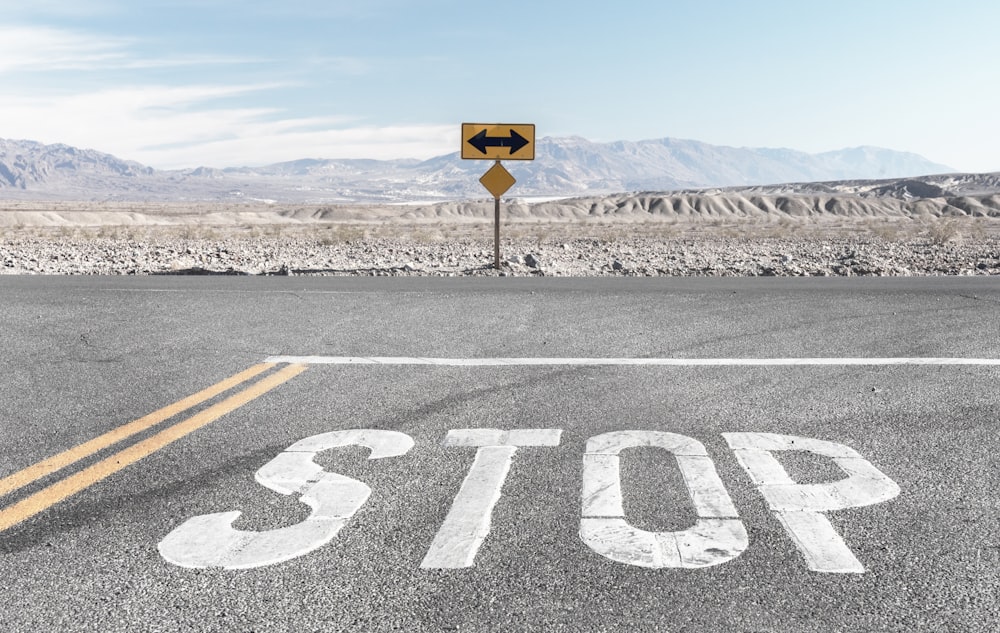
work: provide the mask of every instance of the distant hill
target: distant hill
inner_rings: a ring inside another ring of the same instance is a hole
[[[58,190],[62,188],[105,189],[123,185],[129,190],[128,183],[151,177],[156,174],[154,169],[132,162],[122,160],[107,154],[91,150],[84,150],[61,144],[45,145],[31,141],[13,141],[0,139],[0,191],[14,190],[29,191]]]
[[[478,179],[490,164],[486,161],[462,161],[458,152],[425,160],[388,160],[306,159],[258,167],[206,167],[170,171],[158,170],[100,152],[66,146],[0,139],[0,198],[14,199],[162,201],[221,201],[264,200],[307,203],[435,201],[488,198]],[[904,178],[955,171],[914,154],[873,147],[858,147],[814,155],[789,149],[735,148],[670,138],[633,142],[595,143],[579,137],[539,139],[534,161],[511,161],[505,164],[518,181],[509,194],[516,197],[597,195],[638,191],[669,191],[715,187],[740,187],[797,183]]]

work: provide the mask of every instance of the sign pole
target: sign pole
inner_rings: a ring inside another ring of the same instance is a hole
[[[499,244],[500,238],[500,198],[495,198],[495,250],[495,267],[498,271],[500,268],[500,248]]]
[[[494,229],[495,244],[494,255],[495,269],[500,270],[500,197],[495,195],[495,220]],[[500,165],[500,161],[496,160],[496,165]]]

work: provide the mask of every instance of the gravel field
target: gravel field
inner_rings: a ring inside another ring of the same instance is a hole
[[[613,224],[581,230],[564,224],[507,227],[501,241],[502,270],[493,269],[492,225],[394,226],[390,229],[358,225],[245,227],[239,230],[202,227],[171,231],[114,227],[96,229],[8,230],[0,233],[0,274],[83,274],[128,275],[167,274],[336,275],[385,276],[389,275],[616,276],[733,276],[1000,275],[1000,237],[996,231],[968,230],[953,224],[934,225],[930,231],[900,230],[890,225],[871,230],[832,231],[804,230],[800,227],[678,226]]]

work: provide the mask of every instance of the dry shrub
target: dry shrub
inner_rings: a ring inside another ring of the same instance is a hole
[[[320,245],[327,246],[332,246],[365,239],[369,236],[365,228],[359,225],[345,224],[331,224],[326,226],[325,230],[321,233],[317,239]]]
[[[952,218],[941,219],[934,223],[927,229],[926,234],[929,241],[936,246],[943,246],[951,242],[961,240],[961,233],[958,221]]]
[[[896,242],[905,239],[905,236],[898,225],[894,222],[890,222],[874,220],[869,223],[866,230],[873,236],[887,242]]]

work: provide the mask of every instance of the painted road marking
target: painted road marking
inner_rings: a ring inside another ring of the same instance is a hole
[[[651,568],[699,568],[722,564],[739,556],[749,545],[748,535],[735,507],[704,446],[696,440],[679,434],[653,431],[618,431],[597,436],[588,440],[583,462],[582,511],[579,533],[581,538],[592,550],[609,559],[626,564]],[[651,447],[663,449],[674,455],[699,518],[690,529],[672,532],[651,532],[634,527],[625,519],[620,476],[620,450],[634,447]]]
[[[41,512],[117,472],[175,441],[229,413],[289,380],[307,369],[306,365],[290,365],[266,377],[247,388],[192,416],[73,475],[67,477],[16,503],[0,510],[0,532],[5,530]]]
[[[502,487],[510,470],[514,455],[519,447],[553,447],[559,445],[562,431],[557,429],[524,429],[507,431],[496,429],[455,429],[449,431],[444,441],[446,447],[478,447],[475,459],[445,519],[421,564],[420,568],[461,568],[473,566],[476,554],[490,532],[493,508],[501,496]]]
[[[283,495],[300,494],[299,500],[313,508],[310,516],[297,524],[272,530],[255,532],[236,530],[231,526],[241,515],[240,510],[192,517],[171,532],[157,545],[161,556],[175,565],[191,568],[219,567],[227,569],[245,569],[269,565],[289,560],[310,552],[328,543],[365,503],[370,496],[371,488],[357,479],[325,471],[313,459],[319,452],[339,447],[362,446],[371,449],[370,460],[405,455],[414,445],[413,439],[404,433],[381,430],[346,430],[326,433],[310,437],[295,443],[256,472],[255,479],[262,485]]]
[[[621,431],[590,438],[584,458],[580,538],[595,552],[621,563],[656,568],[670,567],[691,568],[719,565],[738,556],[748,547],[747,532],[702,443],[684,436],[656,431]],[[26,520],[281,385],[314,364],[349,365],[418,365],[466,367],[603,365],[608,366],[1000,365],[1000,359],[950,358],[771,358],[749,359],[606,358],[458,358],[277,356],[191,396],[0,480],[0,494],[16,490],[213,398],[283,363],[287,366],[218,403],[0,511],[0,532]],[[295,558],[328,543],[368,499],[371,491],[365,483],[322,470],[313,460],[317,452],[338,446],[358,445],[372,448],[371,459],[404,455],[414,445],[411,437],[388,430],[333,431],[297,442],[258,471],[257,482],[283,494],[295,494],[314,511],[298,525],[266,532],[246,532],[232,529],[239,511],[193,517],[173,531],[159,545],[164,558],[180,566],[242,568],[267,565]],[[851,448],[833,442],[765,433],[725,433],[724,438],[814,572],[863,573],[864,568],[825,516],[826,512],[884,502],[900,494],[899,486]],[[491,517],[518,447],[560,445],[560,429],[455,429],[445,438],[444,445],[478,447],[475,459],[420,567],[425,568],[460,568],[473,566],[477,552],[489,533]],[[674,455],[699,518],[690,529],[673,532],[646,532],[628,524],[622,508],[619,451],[636,446],[658,447]],[[798,484],[791,480],[772,453],[781,450],[805,450],[833,459],[848,477],[826,484]]]
[[[671,568],[695,569],[722,564],[740,556],[749,546],[748,533],[709,455],[701,442],[675,433],[636,430],[612,432],[589,438],[583,458],[582,503],[578,536],[593,551],[615,562],[654,569]],[[287,561],[315,550],[332,540],[368,499],[372,489],[358,480],[325,471],[313,460],[319,452],[342,446],[365,446],[371,449],[370,459],[403,456],[414,446],[413,438],[400,432],[368,429],[327,432],[299,441],[256,472],[257,482],[281,494],[296,494],[314,510],[307,519],[289,527],[257,532],[233,530],[232,525],[242,513],[234,511],[194,516],[170,532],[157,546],[163,558],[172,564],[193,568],[249,569]],[[899,495],[899,487],[854,450],[835,442],[767,433],[723,433],[724,437],[813,571],[828,573],[865,573],[863,567],[823,513],[887,501]],[[477,551],[490,533],[492,515],[518,447],[560,445],[561,429],[455,429],[448,432],[443,445],[477,447],[476,457],[446,517],[419,567],[427,569],[460,569],[474,566]],[[633,527],[625,518],[620,475],[619,452],[632,447],[660,448],[674,455],[698,517],[693,527],[673,532],[650,532]],[[771,453],[780,450],[804,450],[833,459],[849,477],[826,484],[795,484]]]
[[[1000,359],[976,358],[933,357],[866,358],[862,357],[820,358],[440,358],[418,357],[348,357],[326,356],[273,356],[266,359],[267,363],[290,363],[308,365],[416,365],[474,367],[513,366],[701,366],[836,366],[957,365],[1000,366]]]
[[[768,433],[722,433],[740,463],[754,482],[776,516],[805,558],[810,570],[831,573],[864,573],[864,568],[823,513],[833,511],[876,504],[892,499],[900,493],[899,486],[851,448],[838,443],[814,439]],[[836,482],[820,484],[797,484],[790,478],[773,453],[788,450],[806,451],[832,459],[848,476]]]
[[[0,480],[0,496],[14,491],[145,430],[200,404],[274,367],[273,363],[261,363],[199,392],[141,418],[117,428],[87,442],[46,459]]]

